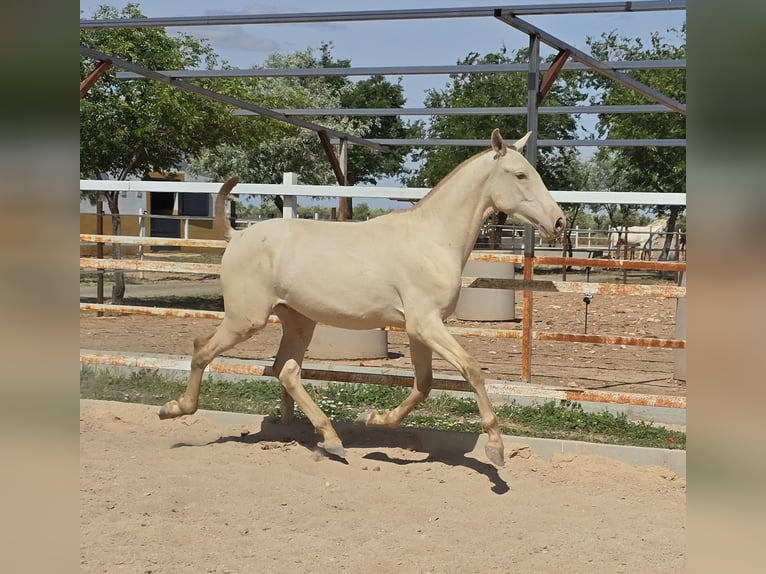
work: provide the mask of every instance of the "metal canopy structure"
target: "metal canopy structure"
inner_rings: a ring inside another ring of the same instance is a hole
[[[528,64],[513,64],[459,66],[429,66],[248,70],[154,70],[81,46],[80,53],[98,61],[98,67],[81,85],[81,98],[110,64],[124,70],[116,75],[123,80],[151,79],[234,106],[238,115],[260,115],[316,132],[339,183],[346,184],[346,163],[349,143],[384,151],[387,145],[407,145],[415,147],[442,145],[487,146],[487,140],[415,139],[366,139],[323,126],[299,117],[366,115],[453,115],[502,114],[527,116],[528,127],[533,133],[527,144],[528,157],[536,156],[538,146],[686,146],[685,139],[660,140],[537,140],[538,114],[567,113],[629,113],[666,112],[686,114],[686,106],[636,80],[623,72],[632,69],[684,69],[686,61],[602,62],[524,20],[518,16],[671,11],[686,10],[686,0],[640,0],[633,2],[581,2],[529,5],[342,12],[326,12],[125,19],[80,20],[80,28],[92,29],[227,25],[305,24],[323,22],[393,21],[456,18],[493,18],[528,35],[530,39],[530,60]],[[482,108],[422,108],[374,110],[281,110],[269,109],[183,81],[191,78],[384,75],[474,73],[504,73],[525,71],[529,77],[528,107]],[[589,70],[621,83],[657,104],[638,106],[580,106],[539,108],[540,104],[562,70]],[[540,62],[539,49],[541,41],[559,51],[550,64]],[[340,141],[339,158],[331,143]]]
[[[260,115],[317,132],[339,181],[345,182],[344,167],[334,153],[331,142],[340,142],[342,147],[351,143],[382,151],[389,145],[430,146],[487,146],[489,141],[482,139],[364,139],[298,117],[428,115],[527,115],[533,134],[528,145],[535,149],[539,146],[593,146],[616,147],[639,146],[686,146],[686,139],[608,140],[538,140],[536,136],[538,114],[641,113],[664,112],[686,114],[686,106],[625,74],[626,69],[686,69],[686,60],[628,61],[602,62],[524,20],[518,16],[634,12],[673,11],[686,10],[686,0],[641,0],[634,2],[587,2],[529,5],[342,12],[325,12],[127,19],[80,20],[81,28],[92,29],[224,25],[295,24],[326,22],[392,21],[455,18],[494,18],[530,36],[530,51],[538,54],[534,63],[518,64],[336,68],[192,70],[154,70],[81,46],[81,54],[98,60],[101,74],[109,64],[121,68],[116,77],[123,80],[152,79],[234,106],[236,116]],[[453,108],[372,108],[279,110],[266,108],[206,89],[183,80],[199,78],[348,76],[439,74],[506,73],[527,72],[537,87],[532,101],[525,107]],[[582,70],[595,72],[624,85],[657,103],[631,106],[566,106],[538,107],[561,70]],[[540,41],[559,51],[552,63],[539,62]],[[81,97],[99,76],[95,72],[81,84]]]
[[[536,109],[536,114],[633,113],[665,112],[686,114],[686,106],[625,74],[626,69],[686,69],[686,60],[628,61],[602,62],[518,17],[523,15],[583,14],[685,10],[686,0],[645,0],[634,2],[599,2],[458,8],[276,14],[97,20],[81,20],[81,28],[171,27],[176,26],[285,24],[406,20],[449,18],[494,18],[558,50],[558,55],[552,63],[538,62],[535,74],[540,74],[536,99],[539,104],[561,70],[594,71],[630,88],[657,104],[626,106],[562,106]],[[235,114],[243,116],[260,115],[316,131],[335,171],[339,169],[338,160],[332,153],[328,138],[384,150],[383,145],[401,145],[420,146],[445,145],[486,146],[487,140],[417,139],[385,140],[367,140],[339,132],[295,117],[430,115],[529,115],[530,107],[458,108],[381,108],[272,110],[207,90],[182,80],[198,78],[289,77],[454,74],[530,72],[530,64],[506,64],[476,65],[271,69],[167,70],[151,71],[120,66],[125,71],[116,73],[119,80],[154,79],[236,106]],[[685,139],[661,140],[538,140],[535,146],[686,146]]]

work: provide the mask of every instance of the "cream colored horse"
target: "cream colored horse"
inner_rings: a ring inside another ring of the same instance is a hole
[[[317,322],[350,329],[367,329],[394,326],[406,329],[415,375],[412,392],[399,406],[387,412],[366,412],[359,420],[369,426],[395,427],[429,394],[432,384],[432,351],[439,354],[457,369],[475,390],[483,429],[489,434],[485,454],[497,466],[504,464],[503,447],[498,422],[486,392],[480,368],[448,331],[443,321],[454,311],[461,285],[461,272],[486,218],[497,209],[536,226],[545,237],[559,236],[565,225],[564,214],[547,190],[535,168],[519,153],[530,134],[508,147],[496,128],[491,134],[492,148],[464,161],[413,207],[361,222],[327,222],[298,219],[271,219],[241,231],[233,231],[224,214],[225,197],[238,181],[235,177],[223,185],[216,200],[216,225],[230,241],[222,259],[220,275],[225,306],[225,319],[211,336],[195,340],[188,386],[183,396],[162,406],[159,418],[171,418],[196,412],[203,370],[216,357],[264,327],[271,312],[279,316],[284,334],[272,370],[323,439],[318,445],[336,456],[345,457],[343,446],[330,421],[301,385],[300,367]]]
[[[649,224],[644,226],[634,226],[618,229],[617,234],[616,248],[625,245],[630,249],[631,254],[631,258],[634,258],[636,248],[641,246],[641,260],[645,259],[649,256],[657,237],[662,237],[667,228],[668,220],[667,216],[655,220]]]

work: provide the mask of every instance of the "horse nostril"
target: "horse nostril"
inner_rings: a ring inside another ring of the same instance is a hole
[[[558,233],[562,232],[565,226],[565,220],[563,217],[559,217],[556,221],[554,226],[554,230]]]

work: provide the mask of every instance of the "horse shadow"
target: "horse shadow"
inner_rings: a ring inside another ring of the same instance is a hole
[[[491,491],[497,494],[503,494],[511,490],[495,466],[467,455],[475,451],[481,435],[473,433],[402,427],[393,429],[372,428],[353,423],[335,421],[333,425],[347,451],[354,448],[372,450],[362,456],[363,459],[402,466],[436,462],[454,467],[463,467],[486,477],[491,484]],[[273,443],[296,444],[312,452],[317,452],[329,459],[345,465],[350,464],[347,460],[327,453],[318,446],[319,438],[309,420],[300,418],[288,423],[281,423],[278,417],[265,417],[256,433],[231,434],[203,444],[177,443],[170,448],[198,447],[230,443],[250,444]],[[427,454],[426,458],[414,459],[391,456],[385,452],[373,450],[377,448],[394,448]]]

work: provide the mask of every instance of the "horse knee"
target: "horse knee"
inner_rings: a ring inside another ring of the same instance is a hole
[[[297,362],[293,359],[288,359],[282,367],[278,374],[278,378],[285,388],[289,389],[297,385],[300,385],[300,379],[301,369]]]

